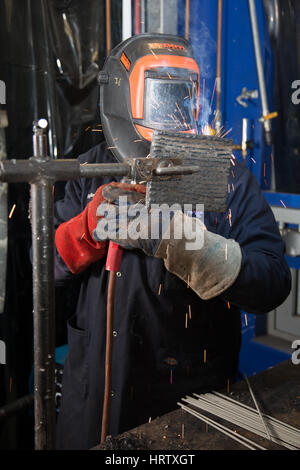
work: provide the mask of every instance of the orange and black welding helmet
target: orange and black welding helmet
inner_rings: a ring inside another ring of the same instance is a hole
[[[142,34],[131,37],[114,48],[105,63],[102,71],[99,75],[100,91],[100,112],[104,135],[109,146],[118,160],[122,161],[126,158],[135,158],[146,157],[149,153],[152,136],[155,129],[166,130],[174,132],[196,133],[199,109],[199,68],[194,58],[191,45],[181,36],[158,34]]]

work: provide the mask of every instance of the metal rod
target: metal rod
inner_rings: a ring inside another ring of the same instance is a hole
[[[245,373],[244,376],[244,377],[249,389],[249,391],[253,400],[254,403],[259,414],[269,440],[272,440],[267,426],[263,417],[258,403],[256,399],[249,381]]]
[[[106,51],[107,57],[110,53],[111,49],[111,4],[110,0],[106,0],[106,7],[105,11],[106,19]]]
[[[32,232],[33,274],[33,310],[34,332],[34,400],[35,434],[35,449],[40,450],[55,449],[55,323],[54,300],[54,251],[53,190],[53,181],[42,177],[31,184],[32,220],[31,218]],[[34,126],[33,146],[35,150],[34,159],[47,160],[46,137],[38,127]]]
[[[39,450],[55,449],[55,383],[54,379],[55,363],[55,326],[54,303],[54,292],[53,227],[53,214],[52,183],[43,179],[39,182],[31,185],[32,217],[32,239],[33,261],[33,303],[34,325],[34,378],[35,418],[35,448]]]
[[[190,4],[190,0],[186,0],[185,5],[185,39],[188,40],[189,40],[189,22]]]
[[[262,58],[258,26],[256,8],[255,4],[255,0],[248,0],[249,2],[250,17],[254,47],[255,56],[258,78],[260,93],[262,109],[262,117],[267,116],[269,113],[268,99],[267,95],[265,79]],[[263,122],[265,133],[265,137],[267,145],[271,145],[272,141],[272,134],[271,123],[270,119],[265,119]]]
[[[194,394],[198,399],[188,397],[182,400],[190,404],[191,404],[230,422],[244,428],[265,438],[265,431],[262,425],[256,410],[251,407],[252,413],[245,413],[242,406],[229,407],[227,401],[223,399],[220,403],[213,402],[206,397],[212,394],[206,394],[204,399],[202,395]],[[289,436],[279,428],[270,429],[273,441],[292,450],[294,450],[299,447],[299,437],[293,438],[290,434]]]
[[[199,419],[205,422],[214,428],[218,430],[224,434],[235,440],[246,447],[252,450],[256,450],[257,448],[261,450],[267,450],[265,448],[238,433],[233,431],[229,428],[228,428],[206,416],[201,414],[198,412],[182,404],[178,403],[181,407],[183,409],[189,413],[193,415]]]
[[[221,110],[221,65],[222,43],[222,14],[223,4],[222,0],[218,0],[217,26],[217,53],[216,76],[216,101],[215,124],[215,129],[217,134],[220,131],[222,119]]]

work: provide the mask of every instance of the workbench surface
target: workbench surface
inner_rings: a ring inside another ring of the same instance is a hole
[[[94,450],[140,450],[144,449],[153,450],[248,450],[244,446],[211,427],[179,408],[137,428],[124,433],[114,438],[108,437],[106,443],[95,447]],[[249,378],[252,389],[261,409],[261,411],[300,429],[300,365],[294,365],[290,359]],[[246,382],[243,380],[230,386],[229,395],[227,390],[220,392],[236,400],[255,408]],[[263,438],[224,421],[223,424],[254,441],[269,449],[277,449],[284,450],[285,448],[270,442]],[[212,418],[217,421],[221,421],[216,417]]]

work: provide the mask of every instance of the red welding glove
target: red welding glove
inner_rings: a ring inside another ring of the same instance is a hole
[[[102,191],[106,185],[102,185],[97,190],[92,200],[81,213],[68,221],[61,224],[56,231],[55,238],[56,247],[60,255],[72,273],[76,274],[81,272],[86,269],[89,265],[101,259],[105,255],[107,247],[107,241],[99,242],[95,241],[92,235],[99,219],[96,215],[97,209],[100,204],[105,201]],[[112,182],[108,184],[127,190],[138,190],[136,185]]]

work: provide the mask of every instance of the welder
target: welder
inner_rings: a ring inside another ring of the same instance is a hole
[[[71,181],[66,184],[64,199],[56,203],[55,212],[56,236],[56,281],[59,286],[75,277],[80,279],[80,291],[76,311],[68,322],[68,354],[64,365],[62,402],[57,424],[57,449],[88,449],[100,443],[103,400],[108,273],[105,268],[108,240],[120,243],[124,250],[121,267],[116,282],[114,313],[111,403],[109,433],[116,435],[176,408],[176,401],[188,393],[219,389],[236,380],[241,339],[241,309],[251,313],[264,313],[276,308],[290,294],[290,272],[284,257],[285,248],[272,213],[252,173],[236,159],[232,163],[228,182],[227,209],[225,213],[205,212],[203,221],[194,216],[194,229],[204,233],[204,242],[198,250],[185,250],[185,239],[176,239],[172,233],[175,218],[186,217],[178,212],[173,216],[170,239],[124,238],[120,241],[113,234],[104,240],[99,232],[100,208],[110,203],[118,212],[119,196],[126,196],[129,206],[145,201],[145,187],[141,184],[125,184],[118,178],[108,177]],[[189,43],[178,36],[155,34],[141,34],[128,39],[112,50],[100,75],[100,105],[101,119],[106,140],[79,157],[80,163],[110,163],[134,157],[148,157],[154,128],[187,133],[197,132],[199,112],[199,70]]]

